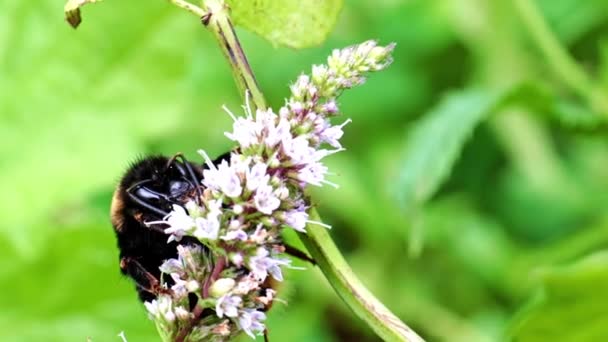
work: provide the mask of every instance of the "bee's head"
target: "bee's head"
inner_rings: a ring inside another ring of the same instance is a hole
[[[200,172],[197,167],[187,161],[178,154],[174,157],[170,158],[163,156],[153,156],[142,159],[133,164],[126,173],[121,182],[120,187],[124,192],[125,200],[137,207],[148,212],[153,212],[157,214],[168,213],[171,209],[173,204],[184,203],[184,196],[192,196],[194,192],[200,185]]]

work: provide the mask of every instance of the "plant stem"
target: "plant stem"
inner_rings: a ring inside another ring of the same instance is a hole
[[[608,116],[608,98],[594,83],[591,78],[577,63],[568,53],[560,43],[556,36],[551,31],[536,5],[530,0],[515,0],[514,4],[516,11],[527,29],[531,37],[538,46],[547,59],[551,68],[564,83],[578,93],[582,98],[586,99],[591,107],[604,115]]]
[[[202,18],[205,17],[208,13],[203,9],[195,5],[183,0],[169,0],[169,2],[177,6]]]
[[[389,341],[420,342],[424,340],[402,322],[368,291],[355,275],[342,256],[324,227],[310,224],[307,228],[308,234],[299,234],[302,240],[328,280],[345,303],[383,339]],[[200,16],[204,23],[214,34],[231,67],[237,86],[247,102],[251,96],[254,108],[266,109],[266,102],[242,49],[231,22],[227,8],[222,0],[205,0],[204,3],[208,10],[205,14]],[[311,208],[309,214],[313,220],[321,221],[315,208]]]
[[[315,224],[309,224],[306,228],[306,233],[298,233],[301,239],[327,279],[337,293],[356,315],[364,321],[385,341],[396,341],[419,342],[424,340],[385,307],[361,282],[353,272],[332,240],[326,228]],[[321,221],[317,212],[313,207],[309,214],[312,221]]]
[[[245,54],[237,37],[226,6],[222,0],[208,0],[203,1],[209,10],[209,16],[207,24],[203,16],[203,21],[214,34],[222,51],[230,64],[231,69],[239,90],[241,90],[241,95],[245,96],[247,102],[249,94],[253,101],[253,111],[257,108],[265,109],[266,105],[264,97],[258,85]]]

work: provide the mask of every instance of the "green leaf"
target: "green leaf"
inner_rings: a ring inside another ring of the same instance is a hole
[[[570,342],[604,341],[608,335],[608,308],[605,304],[608,300],[608,295],[605,290],[608,286],[608,252],[599,252],[571,265],[549,270],[541,274],[541,289],[528,306],[522,310],[512,326],[511,332],[512,340],[520,342],[551,341]]]
[[[86,4],[98,2],[102,0],[68,0],[64,8],[64,12],[67,20],[72,27],[77,28],[82,21],[80,12],[80,8]]]
[[[476,126],[493,110],[504,96],[500,93],[478,90],[467,90],[448,96],[418,122],[409,136],[403,166],[397,188],[402,205],[406,208],[424,203],[433,195],[450,172],[464,145]]]
[[[246,1],[226,0],[232,10],[232,17],[236,24],[245,28],[261,36],[275,45],[281,45],[293,48],[303,48],[317,45],[323,42],[333,27],[343,4],[343,0],[311,0],[307,1],[295,0],[260,0]]]
[[[463,148],[476,127],[492,113],[504,106],[520,104],[530,108],[543,110],[550,106],[552,99],[551,94],[543,87],[536,84],[522,83],[502,90],[471,89],[449,94],[433,109],[417,123],[409,134],[397,188],[400,204],[405,208],[414,209],[430,199],[449,175]]]

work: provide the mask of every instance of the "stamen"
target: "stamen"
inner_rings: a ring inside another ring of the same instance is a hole
[[[318,225],[324,227],[328,229],[329,229],[333,228],[329,225],[319,221],[308,220],[305,222],[312,224]]]
[[[335,183],[325,180],[321,180],[321,183],[323,183],[331,186],[335,188],[336,189],[340,188],[339,187],[339,185]]]
[[[228,109],[226,105],[223,105],[222,108],[233,120],[234,121],[236,122],[237,120],[236,116]]]
[[[217,169],[208,155],[203,149],[199,149],[197,152],[205,159],[205,163],[207,164],[210,169],[217,171]]]

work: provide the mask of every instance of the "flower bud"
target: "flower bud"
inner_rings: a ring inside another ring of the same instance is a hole
[[[239,204],[235,204],[233,207],[233,212],[238,215],[240,215],[243,211],[244,210],[243,206]]]
[[[189,312],[181,306],[179,306],[175,308],[174,312],[176,316],[179,320],[187,320],[191,318],[191,313]]]
[[[188,291],[189,292],[193,292],[197,291],[200,287],[197,281],[195,280],[191,280],[186,283],[186,288]]]
[[[213,283],[209,289],[209,291],[210,295],[216,298],[218,298],[224,295],[234,288],[235,284],[235,280],[230,278],[220,278]]]

